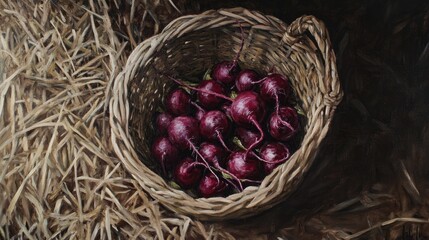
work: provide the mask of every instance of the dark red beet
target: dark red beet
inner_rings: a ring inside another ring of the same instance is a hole
[[[255,126],[255,122],[261,122],[265,115],[265,105],[261,98],[260,98],[258,94],[252,91],[246,91],[238,94],[234,100],[231,105],[230,112],[231,110],[231,116],[235,123],[241,126]]]
[[[205,92],[199,91],[197,93],[197,98],[200,104],[207,109],[213,109],[218,108],[220,104],[221,104],[226,100],[218,97],[211,94]],[[207,81],[203,81],[199,84],[198,89],[202,90],[216,93],[221,95],[225,95],[225,91],[222,85],[215,81],[209,80],[205,80]]]
[[[169,93],[165,99],[165,105],[168,112],[174,115],[178,116],[182,115],[186,115],[190,113],[192,108],[190,95],[184,90],[179,88],[174,90]]]
[[[242,151],[237,151],[239,152],[235,152],[231,153],[229,157],[228,156],[227,169],[228,171],[235,176],[240,179],[244,179],[257,180],[260,176],[260,166],[259,162],[254,156],[250,154],[246,156],[246,152]]]
[[[153,142],[151,150],[152,155],[161,166],[164,173],[165,174],[166,173],[166,169],[169,169],[175,165],[176,165],[179,159],[180,155],[180,153],[176,147],[171,143],[167,137],[159,137]]]
[[[238,127],[236,130],[236,134],[238,138],[241,142],[244,147],[248,148],[260,138],[261,136],[259,132],[248,129],[242,127]],[[258,145],[254,146],[257,147],[257,146]]]
[[[214,144],[206,142],[203,142],[200,146],[199,151],[200,153],[206,160],[210,165],[216,167],[214,168],[224,167],[226,162],[226,154],[223,148]]]
[[[260,95],[263,100],[267,102],[270,102],[277,101],[278,105],[280,102],[284,102],[286,100],[290,93],[290,86],[287,78],[283,75],[274,73],[267,76],[260,86]]]
[[[238,75],[235,84],[238,91],[241,92],[251,90],[253,90],[255,86],[261,78],[260,78],[259,74],[254,71],[249,69],[244,69],[246,70],[242,70]]]
[[[155,124],[156,130],[159,135],[164,135],[167,133],[168,127],[170,123],[173,119],[173,116],[167,113],[163,112],[164,113],[159,113],[156,118]]]
[[[200,122],[200,132],[202,136],[208,140],[218,140],[223,144],[221,145],[225,145],[223,138],[226,136],[229,130],[230,126],[229,121],[226,115],[222,112],[217,110],[213,110],[213,111],[206,112],[206,113],[203,117]]]
[[[198,189],[201,196],[206,198],[218,196],[222,196],[225,192],[225,191],[228,187],[227,183],[223,181],[218,181],[218,180],[213,174],[209,173],[208,172],[201,180]]]
[[[200,143],[200,136],[198,124],[197,120],[191,117],[185,116],[180,116],[173,119],[170,124],[168,129],[168,133],[169,139],[177,148],[182,149],[193,149],[193,145]]]
[[[290,156],[290,152],[288,148],[283,144],[279,142],[274,142],[265,145],[261,148],[260,153],[260,157],[266,162],[263,162],[264,169],[266,174],[268,174],[272,172],[277,166],[283,163],[287,160],[288,160]]]
[[[260,134],[260,137],[257,141],[250,145],[246,151],[246,155],[256,146],[263,140],[264,136],[263,130],[261,128],[259,122],[261,122],[264,117],[265,113],[265,107],[264,103],[261,99],[257,93],[250,91],[246,91],[238,94],[231,105],[231,116],[235,123],[240,126],[255,126],[258,130]]]
[[[202,171],[201,167],[194,162],[191,158],[187,157],[181,162],[180,162],[176,168],[174,173],[174,177],[177,182],[181,187],[185,189],[190,188],[197,184],[200,179],[202,175]]]
[[[268,126],[268,130],[272,137],[276,139],[281,141],[285,141],[291,138],[297,131],[299,126],[299,122],[297,113],[294,108],[288,107],[283,107],[279,108],[279,115],[275,112],[269,117]]]
[[[236,60],[232,61],[223,61],[215,65],[212,71],[211,75],[213,79],[222,83],[227,86],[233,84],[237,76],[240,71],[240,68]]]

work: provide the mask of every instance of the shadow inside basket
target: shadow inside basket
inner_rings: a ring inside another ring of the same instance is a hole
[[[130,114],[129,119],[129,130],[135,149],[143,163],[155,172],[160,174],[160,167],[151,157],[151,145],[156,135],[156,129],[154,129],[154,119],[157,113],[164,111],[163,98],[177,85],[163,74],[194,83],[198,83],[203,80],[203,76],[217,63],[224,60],[233,60],[239,50],[242,39],[242,35],[238,26],[231,25],[230,27],[223,27],[194,31],[168,41],[162,47],[151,52],[146,52],[148,61],[138,64],[141,68],[128,85]],[[313,74],[314,66],[308,63],[304,52],[310,50],[304,40],[298,42],[291,47],[281,41],[282,33],[269,31],[243,26],[244,36],[244,46],[239,58],[239,64],[242,69],[255,69],[260,75],[265,75],[271,71],[285,75],[289,78],[293,89],[294,106],[298,111],[300,119],[300,131],[290,143],[293,152],[298,149],[308,127],[307,119],[312,117],[308,115],[310,106],[316,93],[310,91],[308,87],[303,87],[304,78],[310,78],[306,74]]]

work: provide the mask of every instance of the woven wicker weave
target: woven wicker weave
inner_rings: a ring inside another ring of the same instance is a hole
[[[342,96],[336,69],[335,56],[331,48],[328,34],[323,23],[311,16],[300,17],[288,26],[276,18],[241,8],[217,10],[211,10],[198,15],[184,16],[172,22],[159,34],[141,43],[130,55],[126,67],[116,78],[111,96],[110,109],[111,138],[115,152],[126,168],[140,184],[142,188],[166,207],[178,213],[196,217],[203,220],[220,220],[241,218],[256,214],[273,206],[281,201],[295,189],[312,163],[321,142],[327,133],[335,108],[341,100]],[[160,76],[161,72],[197,81],[196,76],[201,76],[204,71],[220,60],[229,60],[234,57],[240,46],[240,32],[238,20],[245,30],[245,44],[239,60],[242,67],[246,68],[251,67],[265,74],[274,66],[275,71],[287,75],[290,79],[297,97],[306,116],[305,135],[300,147],[288,161],[264,179],[260,187],[248,187],[243,192],[234,194],[224,198],[196,199],[182,191],[173,188],[149,167],[151,160],[149,147],[154,135],[152,124],[153,113],[161,106],[163,98],[172,85],[172,81]]]

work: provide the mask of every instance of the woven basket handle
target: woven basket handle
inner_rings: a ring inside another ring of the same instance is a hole
[[[289,45],[292,45],[299,41],[302,36],[307,33],[311,35],[315,39],[313,41],[320,52],[322,62],[320,62],[324,68],[324,80],[319,82],[319,87],[321,88],[322,92],[327,94],[324,100],[326,104],[331,106],[336,105],[340,102],[342,97],[336,66],[335,55],[331,47],[331,45],[328,32],[324,24],[313,16],[303,16],[298,18],[288,26],[286,32],[283,36],[282,41]]]

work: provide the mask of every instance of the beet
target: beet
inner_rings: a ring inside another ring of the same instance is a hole
[[[228,185],[223,181],[218,181],[218,180],[213,174],[209,173],[205,175],[204,175],[199,184],[198,189],[201,196],[206,198],[225,195],[224,194],[225,192],[228,187]]]
[[[196,164],[191,158],[187,157],[177,165],[177,166],[174,173],[174,177],[176,181],[182,188],[187,189],[192,187],[197,184],[200,179],[202,175],[202,170],[200,165]]]
[[[238,151],[230,154],[228,158],[227,166],[227,170],[236,177],[240,179],[244,179],[257,180],[260,176],[260,166],[259,162],[254,156],[249,154],[246,158],[246,152],[242,151]]]
[[[232,85],[234,82],[237,76],[240,71],[240,68],[236,60],[232,60],[234,61],[223,61],[215,65],[212,71],[211,77],[215,80],[227,86]]]
[[[211,110],[212,109],[218,108],[225,100],[225,99],[217,97],[215,95],[200,91],[198,91],[197,94],[197,98],[200,104],[207,109]],[[198,84],[198,89],[206,91],[208,91],[222,95],[225,95],[225,91],[222,85],[215,81],[209,80],[205,80],[207,81],[201,81],[199,85]]]
[[[199,151],[201,155],[205,158],[208,163],[216,168],[220,168],[225,166],[226,160],[226,154],[223,148],[212,143],[204,142],[200,145]]]
[[[271,102],[276,101],[276,106],[277,106],[281,103],[279,102],[284,102],[290,94],[291,88],[290,90],[290,85],[287,78],[283,75],[274,73],[267,76],[264,81],[260,84],[260,95],[263,100],[267,102]]]
[[[265,115],[265,104],[261,99],[258,94],[252,91],[246,91],[238,94],[232,103],[230,108],[232,120],[240,126],[256,126],[255,122],[257,123],[261,122]]]
[[[260,138],[261,138],[261,136],[259,132],[249,129],[244,128],[242,127],[238,127],[236,130],[236,134],[238,138],[244,147],[248,148]],[[260,144],[256,145],[254,146],[256,147]]]
[[[265,105],[264,103],[257,93],[250,91],[246,91],[238,94],[232,103],[230,108],[232,120],[240,126],[255,126],[255,123],[261,122],[265,115]]]
[[[190,113],[192,108],[190,95],[184,90],[179,88],[174,90],[169,93],[165,99],[165,105],[168,112],[174,115],[178,116],[182,115],[186,115]]]
[[[159,137],[157,138],[156,138],[152,145],[151,151],[152,155],[155,159],[161,166],[164,174],[166,174],[166,169],[170,169],[172,167],[176,165],[179,160],[180,156],[180,153],[176,147],[171,143],[167,137]]]
[[[298,116],[296,110],[290,107],[281,107],[278,114],[274,112],[270,115],[268,123],[268,129],[271,136],[276,139],[281,141],[285,141],[289,139],[298,131],[299,123]]]
[[[158,114],[155,121],[155,126],[156,130],[159,135],[164,135],[167,133],[168,127],[170,123],[173,119],[173,116],[168,113],[163,112]]]
[[[203,117],[200,122],[200,132],[202,136],[208,140],[212,140],[213,141],[218,140],[228,151],[229,149],[223,139],[228,133],[230,128],[230,124],[227,116],[223,112],[216,110],[212,111],[208,111]]]
[[[206,113],[202,118],[200,122],[200,132],[202,136],[209,140],[215,140],[219,138],[219,137],[227,134],[230,127],[229,126],[229,121],[226,115],[222,112],[217,110],[213,110],[213,111],[206,112]]]
[[[186,149],[194,149],[194,144],[198,144],[200,141],[200,135],[198,125],[198,121],[192,117],[184,116],[180,116],[173,119],[170,124],[168,129],[168,133],[169,139],[177,148],[185,150]]]
[[[282,143],[278,142],[273,142],[265,145],[261,148],[260,153],[261,158],[264,160],[263,164],[266,175],[267,174],[271,173],[277,166],[283,163],[287,160],[288,160],[290,156],[290,152],[287,146]]]
[[[242,70],[238,75],[236,80],[235,85],[238,91],[241,92],[251,90],[253,90],[255,86],[255,84],[258,84],[261,78],[260,78],[259,74],[254,71],[249,69],[244,69],[246,70]]]

